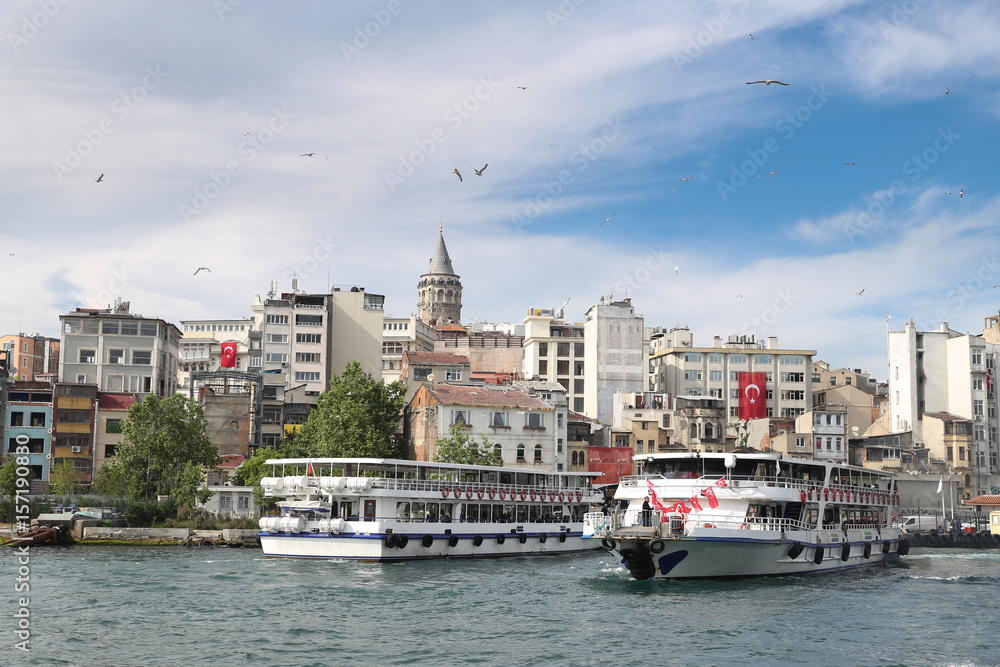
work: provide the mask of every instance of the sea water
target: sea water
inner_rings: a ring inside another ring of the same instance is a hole
[[[65,665],[496,665],[1000,665],[1000,550],[913,549],[902,565],[815,576],[725,581],[635,581],[614,557],[603,551],[572,555],[374,564],[326,561],[266,560],[258,549],[108,546],[32,547],[26,566],[15,549],[0,548],[0,581],[5,592],[0,610],[0,664]],[[16,648],[18,624],[27,620],[28,653]],[[27,570],[28,591],[15,590]]]

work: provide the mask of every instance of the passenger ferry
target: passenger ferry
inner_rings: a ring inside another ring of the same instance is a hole
[[[277,498],[282,515],[261,517],[259,539],[266,557],[357,560],[374,562],[453,557],[473,557],[563,553],[600,549],[600,543],[583,539],[583,517],[604,496],[590,485],[597,473],[538,471],[529,469],[366,458],[268,459],[273,475],[260,480],[265,497]]]
[[[831,462],[786,458],[776,453],[678,453],[635,455],[642,473],[622,480],[615,494],[615,506],[609,513],[588,513],[585,518],[585,537],[600,541],[604,548],[619,557],[635,579],[719,578],[811,574],[837,571],[895,562],[909,551],[909,542],[892,523],[891,516],[899,513],[899,499],[893,474]]]

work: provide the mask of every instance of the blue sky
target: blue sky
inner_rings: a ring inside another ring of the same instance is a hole
[[[571,298],[566,317],[577,320],[603,295],[629,296],[648,326],[690,326],[698,346],[735,333],[778,337],[782,348],[817,349],[817,358],[885,376],[887,311],[894,330],[911,318],[924,330],[946,320],[956,330],[980,333],[984,316],[997,312],[999,187],[996,182],[1000,9],[994,2],[604,2],[594,1],[470,3],[428,6],[416,3],[112,2],[84,3],[49,0],[0,5],[2,88],[0,151],[1,330],[58,335],[58,315],[79,306],[102,307],[121,296],[134,311],[171,320],[249,316],[251,302],[275,279],[287,291],[293,271],[307,292],[354,284],[386,296],[386,313],[404,316],[416,311],[416,283],[428,265],[441,217],[455,268],[463,280],[465,321],[520,322],[529,307],[556,307]],[[767,78],[790,84],[746,85]]]

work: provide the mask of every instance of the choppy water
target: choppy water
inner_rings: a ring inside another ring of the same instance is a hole
[[[0,603],[0,664],[67,665],[699,665],[1000,665],[1000,551],[914,550],[902,566],[820,576],[727,582],[636,582],[608,553],[469,561],[408,562],[384,565],[263,559],[259,550],[126,547],[69,547],[32,550],[30,562],[30,654],[15,650],[17,561],[13,551],[0,549],[0,585],[7,593]]]

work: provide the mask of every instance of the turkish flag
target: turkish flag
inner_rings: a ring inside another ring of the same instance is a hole
[[[221,343],[221,367],[228,368],[236,368],[237,341],[227,341]]]
[[[739,392],[738,419],[743,420],[767,417],[766,394],[766,374],[762,372],[742,372],[738,373]]]

